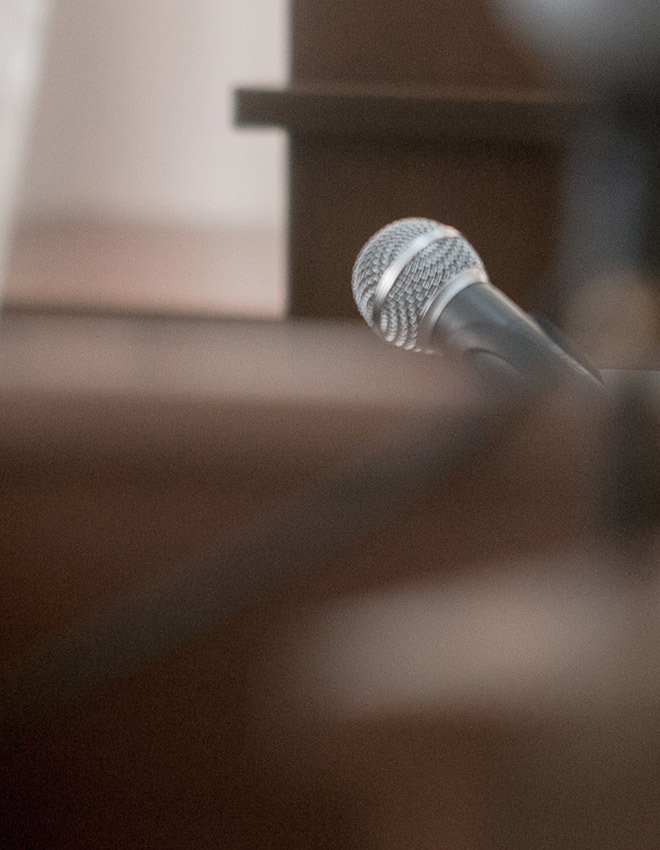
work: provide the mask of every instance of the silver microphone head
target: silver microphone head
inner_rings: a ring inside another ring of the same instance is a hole
[[[472,269],[481,275],[481,280],[487,280],[481,259],[464,237],[456,229],[425,218],[409,218],[396,221],[379,230],[365,245],[358,256],[353,269],[352,286],[355,301],[361,314],[373,330],[395,345],[411,350],[425,350],[420,340],[420,327],[424,316],[429,308],[460,274]]]

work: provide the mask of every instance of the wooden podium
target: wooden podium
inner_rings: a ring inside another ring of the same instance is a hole
[[[563,400],[547,399],[520,413],[451,472],[441,473],[400,512],[327,557],[301,564],[301,574],[172,652],[155,658],[4,740],[0,796],[8,847],[35,846],[50,850],[139,847],[161,850],[220,846],[229,850],[371,847],[525,848],[567,831],[584,836],[584,850],[658,847],[656,748],[643,743],[658,727],[637,713],[632,739],[625,728],[584,725],[589,734],[576,762],[571,755],[572,717],[557,730],[542,720],[488,718],[477,724],[459,711],[393,712],[354,718],[324,714],[325,690],[311,689],[290,651],[305,646],[321,661],[328,645],[310,640],[310,622],[332,622],[333,612],[367,599],[396,598],[435,582],[440,596],[459,579],[478,588],[481,574],[496,580],[498,565],[510,565],[523,580],[535,563],[593,543],[592,504],[579,489],[584,462],[597,440],[597,426]],[[380,435],[423,417],[430,407],[461,412],[467,391],[461,375],[438,358],[415,357],[386,346],[358,323],[302,321],[279,323],[6,315],[3,324],[0,438],[2,598],[4,602],[2,671],[16,677],[33,650],[90,617],[167,580],[187,554],[215,540],[216,547],[259,515],[371,448]],[[502,617],[503,640],[488,647],[488,657],[507,659],[516,623]],[[440,662],[446,646],[433,633],[422,647]],[[399,670],[421,670],[414,644],[399,642],[410,654]],[[356,641],[353,650],[371,688],[365,645]],[[279,552],[264,550],[263,570],[271,570]],[[567,661],[580,671],[572,646]],[[606,769],[587,750],[593,744]]]
[[[564,144],[577,109],[500,23],[485,0],[472,0],[467,4],[421,0],[412,6],[394,0],[323,3],[295,0],[291,4],[292,65],[290,86],[284,90],[242,89],[236,93],[236,119],[239,126],[278,126],[289,134],[289,217],[288,234],[289,312],[295,316],[355,316],[348,284],[353,263],[361,246],[377,229],[398,218],[412,216],[431,217],[458,227],[479,251],[495,284],[513,297],[522,300],[551,269],[558,233],[559,175]]]

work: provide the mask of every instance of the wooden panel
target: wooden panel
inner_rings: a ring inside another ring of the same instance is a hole
[[[576,110],[556,97],[559,87],[498,20],[487,0],[460,3],[423,0],[412,5],[392,0],[341,0],[332,4],[295,0],[291,1],[292,53],[291,90],[278,93],[242,93],[238,100],[239,121],[283,126],[291,133],[288,251],[289,312],[295,316],[355,316],[347,286],[356,253],[376,229],[398,218],[421,214],[461,228],[482,255],[495,282],[514,297],[525,296],[550,267],[557,237],[558,154]]]
[[[297,316],[356,316],[350,288],[351,270],[359,249],[377,229],[400,217],[425,216],[450,224],[461,230],[481,255],[494,283],[513,298],[525,300],[551,266],[558,225],[558,174],[561,162],[558,152],[545,148],[516,146],[494,147],[477,143],[458,145],[423,143],[316,140],[296,136],[291,139],[290,266],[290,312]]]
[[[294,82],[343,82],[376,85],[444,86],[537,87],[546,83],[546,75],[499,21],[488,0],[471,0],[462,4],[451,0],[416,0],[415,4],[394,0],[336,0],[332,3],[313,0],[293,0],[291,8],[292,22],[292,78]]]
[[[334,87],[317,88],[297,86],[283,90],[238,89],[235,94],[235,121],[240,126],[278,126],[298,135],[325,138],[339,137],[376,140],[391,139],[486,141],[495,146],[503,143],[564,145],[580,114],[584,112],[585,104],[567,97],[540,92],[529,92],[443,89],[433,92],[371,91]]]
[[[626,760],[631,782],[610,759],[612,737],[600,742],[608,758],[604,779],[589,762],[582,765],[581,811],[572,817],[573,784],[569,746],[544,770],[553,739],[548,730],[522,722],[503,730],[488,718],[476,726],[469,718],[436,716],[330,723],[312,715],[304,690],[276,691],[293,673],[282,666],[288,639],[328,605],[378,590],[398,590],[407,584],[503,563],[525,570],[540,556],[591,540],[592,503],[578,485],[588,446],[594,448],[594,423],[565,401],[539,404],[516,415],[493,441],[383,524],[291,583],[179,650],[102,689],[30,731],[4,741],[0,791],[5,846],[66,850],[217,848],[240,849],[454,847],[470,850],[527,846],[530,829],[540,847],[549,827],[570,823],[597,835],[585,848],[601,848],[608,823],[639,850],[657,847],[657,768],[654,748]],[[357,327],[334,324],[202,323],[47,319],[12,315],[5,318],[0,444],[0,551],[6,663],[12,667],[38,639],[59,633],[75,620],[163,574],[176,558],[201,542],[236,529],[260,508],[313,477],[349,451],[359,451],[381,430],[436,399],[456,407],[462,396],[457,374],[435,359],[404,355],[367,342]],[[248,353],[260,360],[264,374],[237,399],[235,371]],[[365,402],[347,361],[360,363],[375,389]],[[328,381],[325,405],[309,385]],[[276,382],[270,361],[285,359]],[[177,375],[173,363],[187,357],[187,366]],[[219,362],[210,356],[216,345],[225,349]],[[406,364],[399,373],[389,371],[394,359]],[[415,363],[432,365],[415,379]],[[47,356],[56,362],[50,371],[42,367]],[[552,800],[541,794],[550,782]],[[616,796],[623,786],[635,794]]]
[[[363,323],[269,322],[33,315],[16,311],[4,313],[0,338],[0,461],[5,506],[0,519],[0,597],[5,601],[5,616],[0,624],[0,664],[83,613],[148,580],[209,539],[222,538],[262,506],[408,416],[440,400],[449,407],[460,405],[466,394],[457,371],[439,358],[407,357],[378,339]]]
[[[215,629],[213,633],[117,682],[6,746],[0,798],[15,846],[39,846],[45,850],[130,847],[161,849],[187,847],[274,848],[390,847],[407,832],[410,846],[490,847],[486,823],[494,808],[506,823],[508,795],[515,796],[500,750],[493,753],[492,735],[437,719],[394,725],[323,729],[311,739],[300,735],[299,704],[292,715],[268,691],[265,675],[280,676],[271,652],[314,606],[372,588],[465,568],[488,559],[527,555],[565,544],[581,532],[588,506],[571,498],[576,456],[586,437],[542,410],[520,420],[491,453],[478,453],[469,465],[442,479],[427,497],[310,575]],[[32,463],[2,476],[2,501],[15,509],[3,515],[3,556],[11,559],[13,589],[4,608],[24,630],[40,611],[48,614],[51,630],[84,608],[132,587],[169,553],[176,553],[219,524],[234,526],[259,504],[292,483],[290,474],[278,480],[253,468],[250,477],[196,479],[193,486],[173,455],[167,483],[144,468],[132,485],[102,468],[52,473],[45,454],[41,468]],[[359,423],[349,411],[329,429],[359,436],[380,426],[378,412]],[[101,428],[104,403],[88,417],[89,428]],[[289,416],[291,447],[305,421]],[[487,793],[492,781],[499,783],[496,797]],[[157,421],[161,402],[149,405]]]

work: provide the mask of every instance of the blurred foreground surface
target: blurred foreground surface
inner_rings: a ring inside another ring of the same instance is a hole
[[[1,794],[12,846],[67,848],[171,847],[282,848],[490,848],[539,846],[657,848],[660,829],[654,798],[658,782],[654,581],[634,590],[617,576],[616,552],[604,549],[596,507],[593,464],[601,421],[576,400],[552,396],[520,412],[502,433],[397,517],[290,585],[221,624],[210,634],[6,741]],[[90,318],[9,313],[3,320],[0,449],[3,668],[12,676],[35,646],[161,575],[198,546],[229,534],[262,508],[365,449],[375,437],[433,404],[459,410],[469,396],[463,376],[438,358],[407,357],[387,349],[359,325]],[[603,675],[581,668],[597,660]]]

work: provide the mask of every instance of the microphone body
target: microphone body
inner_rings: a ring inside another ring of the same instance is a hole
[[[493,367],[498,360],[502,372],[531,384],[559,380],[582,384],[601,385],[594,370],[571,356],[542,329],[539,324],[490,283],[478,280],[466,286],[447,303],[434,319],[429,329],[429,344],[423,349],[430,352],[439,350],[456,351],[471,358],[476,366],[488,361]]]
[[[353,271],[353,291],[358,308],[369,325],[388,341],[407,349],[426,352],[458,352],[471,358],[477,367],[486,366],[490,375],[497,372],[524,384],[534,385],[559,380],[602,391],[602,383],[597,372],[580,357],[572,356],[543,330],[540,325],[491,284],[480,259],[472,247],[457,230],[426,219],[404,219],[390,224],[373,236],[360,252]]]

